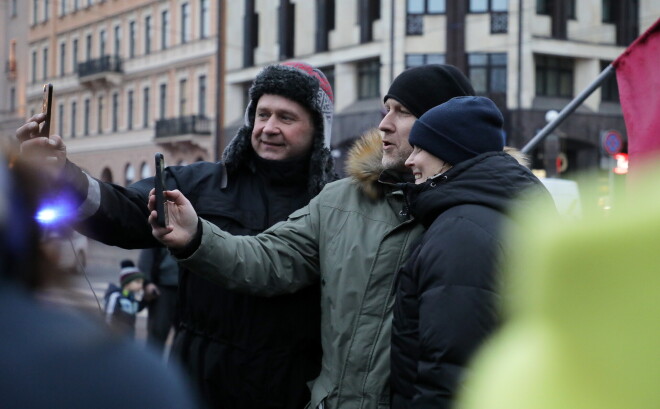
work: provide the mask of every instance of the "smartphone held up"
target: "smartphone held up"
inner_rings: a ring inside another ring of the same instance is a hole
[[[52,108],[53,92],[53,85],[49,83],[48,84],[44,84],[43,89],[42,109],[42,113],[45,114],[45,120],[41,123],[39,131],[39,135],[45,137],[49,137],[50,135],[51,112]]]
[[[157,215],[156,224],[161,227],[166,227],[168,222],[168,210],[166,205],[164,192],[165,190],[164,157],[162,153],[155,153],[155,162],[156,174],[154,179],[154,183],[156,202],[156,207]]]

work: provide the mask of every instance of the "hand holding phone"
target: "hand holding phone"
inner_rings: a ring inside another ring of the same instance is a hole
[[[164,158],[162,153],[155,153],[155,161],[156,173],[154,182],[156,202],[157,219],[156,224],[161,227],[166,227],[168,223],[168,210],[165,204],[165,199],[164,194],[165,188],[164,165]]]
[[[45,114],[45,120],[41,124],[39,132],[40,136],[46,137],[50,137],[50,131],[51,115],[53,92],[53,85],[49,83],[43,86],[42,112]]]

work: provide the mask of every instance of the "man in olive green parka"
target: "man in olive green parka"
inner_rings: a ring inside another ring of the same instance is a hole
[[[275,225],[257,236],[233,236],[198,217],[183,195],[176,191],[166,194],[173,203],[170,210],[171,225],[162,229],[152,223],[155,237],[165,243],[188,269],[228,288],[266,296],[292,292],[309,285],[321,285],[321,323],[323,356],[321,374],[312,384],[311,408],[389,408],[390,335],[393,299],[396,272],[409,256],[410,249],[423,230],[408,213],[403,194],[395,184],[413,179],[403,163],[412,150],[407,140],[414,121],[429,109],[456,96],[475,94],[469,82],[455,67],[447,65],[427,65],[406,70],[395,79],[384,99],[386,114],[379,126],[381,134],[376,131],[368,133],[352,148],[347,169],[350,177],[329,184],[306,206],[290,215],[287,221]]]

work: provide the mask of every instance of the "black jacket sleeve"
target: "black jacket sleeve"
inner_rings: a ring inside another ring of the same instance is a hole
[[[85,235],[106,244],[129,249],[163,247],[152,235],[151,227],[148,222],[149,211],[147,205],[149,192],[154,186],[154,178],[150,177],[125,187],[91,178],[69,161],[65,168],[65,176],[76,192],[81,208],[94,209],[76,225],[76,229]],[[165,169],[166,186],[168,190],[179,189],[193,204],[199,213],[199,197],[209,198],[208,191],[221,187],[225,168],[219,163],[198,162],[187,166],[172,166]],[[212,207],[216,204],[207,199],[202,207]]]

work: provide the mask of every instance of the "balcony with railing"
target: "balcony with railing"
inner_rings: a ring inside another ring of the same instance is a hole
[[[155,138],[157,143],[165,143],[186,142],[195,143],[195,137],[206,137],[211,135],[211,128],[212,122],[210,118],[202,115],[190,115],[180,117],[157,120],[155,128]]]
[[[116,85],[120,84],[123,73],[123,63],[121,57],[117,56],[106,56],[82,62],[77,65],[77,70],[79,81],[85,85],[92,86],[97,84],[102,85],[111,84]]]

